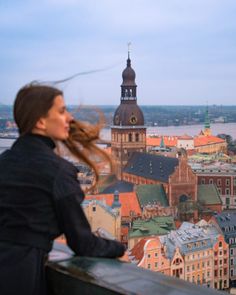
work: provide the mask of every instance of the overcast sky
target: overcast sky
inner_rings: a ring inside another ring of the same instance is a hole
[[[107,69],[86,75],[79,76],[71,81],[61,84],[60,88],[64,90],[66,100],[68,104],[87,104],[104,105],[108,104],[117,105],[120,100],[120,94],[121,74],[126,65],[127,53],[127,43],[131,41],[131,60],[136,76],[138,103],[142,105],[217,104],[236,104],[236,0],[230,0],[70,0],[0,0],[0,102],[7,104],[12,103],[18,89],[23,85],[33,80],[46,81],[60,80],[79,72],[85,72],[101,69]]]

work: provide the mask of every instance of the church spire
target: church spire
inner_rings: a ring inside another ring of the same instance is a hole
[[[205,120],[204,131],[204,135],[207,136],[211,135],[210,121],[209,117],[208,104],[205,112]]]
[[[127,65],[122,74],[123,81],[121,85],[121,101],[136,101],[136,90],[137,86],[135,82],[135,78],[136,76],[135,72],[132,68],[131,66],[130,51],[130,47],[131,43],[130,42],[126,45],[128,45],[128,54]]]
[[[127,47],[128,45],[128,56],[127,63],[127,67],[131,67],[130,53],[130,50],[131,42],[128,42]]]

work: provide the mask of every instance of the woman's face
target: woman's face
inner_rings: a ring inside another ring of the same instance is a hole
[[[49,110],[47,116],[39,120],[36,126],[36,130],[40,130],[40,132],[36,132],[34,133],[39,133],[43,135],[48,136],[55,140],[63,140],[67,139],[69,135],[70,123],[71,122],[73,118],[71,114],[67,111],[63,97],[59,95],[55,97],[53,105]],[[37,127],[38,124],[38,129]]]

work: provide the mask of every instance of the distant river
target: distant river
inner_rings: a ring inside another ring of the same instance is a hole
[[[185,126],[181,126],[155,127],[148,127],[146,132],[150,135],[156,134],[157,135],[182,135],[186,134],[192,136],[199,134],[202,129],[204,128],[203,125],[189,125]],[[218,123],[214,124],[211,124],[212,135],[216,135],[222,133],[224,133],[232,136],[233,139],[236,139],[236,123]],[[0,137],[0,153],[1,153],[6,149],[10,147],[14,141],[15,140],[9,139],[1,139]],[[103,139],[110,140],[111,138],[111,129],[102,129],[102,135],[101,133]]]
[[[148,127],[146,132],[150,135],[156,134],[157,135],[182,135],[186,134],[191,136],[198,135],[203,128],[204,130],[204,126],[202,124],[200,125],[187,125],[181,126],[155,127]],[[222,133],[224,133],[232,136],[233,139],[236,139],[236,123],[216,123],[211,125],[212,134],[215,135]],[[104,129],[102,133],[102,138],[109,140],[111,139],[111,130],[109,129]]]

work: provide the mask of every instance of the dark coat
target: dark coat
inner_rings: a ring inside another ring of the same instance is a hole
[[[0,157],[0,291],[2,295],[1,284],[4,284],[2,274],[7,266],[4,262],[9,254],[7,245],[11,244],[23,251],[33,249],[34,253],[29,254],[35,258],[35,262],[42,263],[43,255],[51,250],[53,240],[61,234],[65,234],[69,246],[77,255],[84,256],[109,257],[118,257],[123,255],[124,251],[124,247],[120,242],[106,240],[95,236],[91,231],[90,226],[81,207],[84,196],[77,179],[77,169],[69,162],[56,155],[53,150],[55,146],[53,141],[49,138],[43,136],[30,134],[19,138],[14,144],[11,149],[3,153]],[[22,258],[22,252],[18,256],[11,254],[12,262],[17,264],[17,260]],[[29,263],[28,272],[32,271],[36,265]],[[28,280],[26,275],[27,271],[25,269],[25,280]],[[41,265],[41,272],[44,273],[44,269]],[[8,281],[14,281],[13,276]],[[18,289],[16,294],[21,294]],[[44,277],[43,273],[42,275],[38,277]]]

